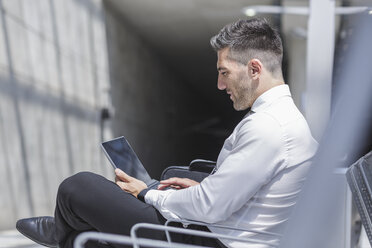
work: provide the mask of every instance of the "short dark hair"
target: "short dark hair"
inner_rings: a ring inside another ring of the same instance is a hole
[[[260,60],[271,73],[281,72],[281,68],[283,53],[282,41],[278,32],[270,26],[266,20],[264,19],[253,18],[248,20],[239,20],[233,23],[229,24],[222,28],[220,32],[216,36],[212,37],[210,41],[212,47],[216,52],[229,46],[230,50],[230,59],[231,59],[246,65],[251,59],[256,58]]]

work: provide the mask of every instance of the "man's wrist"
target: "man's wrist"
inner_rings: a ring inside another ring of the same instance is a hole
[[[145,201],[145,197],[146,193],[151,189],[149,188],[145,188],[147,189],[143,189],[137,196],[138,199],[145,203],[146,203]]]

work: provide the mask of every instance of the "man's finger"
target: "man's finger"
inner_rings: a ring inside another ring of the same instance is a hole
[[[131,177],[121,170],[117,168],[116,170],[115,168],[115,173],[116,175],[121,181],[128,182],[133,178]]]
[[[178,185],[170,185],[170,187],[178,190],[179,189],[181,189],[184,188]]]
[[[158,190],[162,190],[166,188],[166,187],[170,185],[166,184],[159,184],[158,186]]]
[[[160,182],[161,184],[176,185],[183,187],[181,188],[188,187],[190,186],[189,181],[189,179],[183,178],[173,177],[175,178],[171,178]]]
[[[123,190],[127,189],[126,188],[126,187],[125,183],[121,181],[117,181],[116,184]]]
[[[161,184],[168,184],[168,185],[172,184],[176,184],[178,183],[178,179],[180,178],[174,177],[164,180],[160,181]]]
[[[172,184],[159,184],[157,189],[160,190],[162,190],[168,187],[170,187],[176,189],[181,189],[182,187],[183,186]]]

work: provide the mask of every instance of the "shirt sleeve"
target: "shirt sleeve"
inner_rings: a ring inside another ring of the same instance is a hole
[[[221,163],[216,173],[207,177],[198,185],[180,190],[171,190],[167,191],[151,190],[145,195],[145,199],[146,203],[150,204],[160,211],[165,218],[186,219],[214,223],[222,221],[226,219],[246,204],[262,186],[269,182],[278,171],[285,166],[285,149],[281,129],[278,123],[272,118],[266,115],[257,113],[255,117],[254,121],[249,119],[238,130],[230,151],[228,155]]]

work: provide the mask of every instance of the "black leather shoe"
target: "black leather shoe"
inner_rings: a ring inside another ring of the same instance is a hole
[[[53,217],[47,216],[37,217],[17,220],[16,227],[18,231],[28,238],[39,244],[49,247],[59,247],[55,237],[55,222]]]

